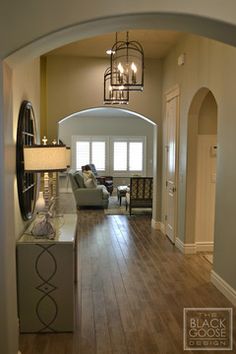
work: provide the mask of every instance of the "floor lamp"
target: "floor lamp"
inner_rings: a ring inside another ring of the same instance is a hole
[[[49,238],[53,238],[55,236],[55,232],[52,225],[49,220],[50,216],[50,196],[49,189],[50,187],[49,172],[53,172],[66,171],[67,167],[67,157],[66,146],[62,145],[33,145],[24,147],[24,168],[26,172],[44,173],[44,188],[45,210],[45,214],[43,220],[36,222],[32,231],[33,235],[37,237],[44,236]]]

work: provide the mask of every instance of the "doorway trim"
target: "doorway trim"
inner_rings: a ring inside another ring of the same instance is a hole
[[[175,142],[176,147],[175,152],[175,174],[174,183],[175,189],[174,194],[175,192],[174,211],[174,236],[172,242],[175,243],[177,238],[178,222],[177,224],[178,218],[178,181],[179,159],[179,116],[180,102],[179,104],[180,98],[180,90],[179,85],[176,85],[164,93],[164,104],[163,127],[163,170],[162,193],[163,209],[162,218],[163,221],[161,226],[161,230],[166,236],[167,229],[166,225],[168,216],[167,207],[167,155],[168,151],[167,136],[167,119],[166,110],[168,102],[175,98],[177,99],[176,108],[176,119]]]
[[[216,101],[215,95],[213,93],[210,89],[206,87],[201,87],[195,94],[192,99],[189,110],[188,115],[187,147],[187,158],[186,181],[186,198],[185,221],[185,240],[180,246],[182,252],[188,254],[194,254],[197,252],[208,251],[211,249],[210,244],[202,242],[197,243],[196,240],[195,224],[196,220],[196,206],[197,184],[197,141],[198,137],[197,132],[199,116],[202,105],[205,99],[209,92],[210,92]]]

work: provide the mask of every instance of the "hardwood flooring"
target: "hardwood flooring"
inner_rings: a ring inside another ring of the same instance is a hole
[[[140,215],[128,217],[124,215],[106,216],[102,210],[94,211],[79,211],[78,234],[78,272],[76,318],[76,331],[72,334],[60,334],[20,335],[20,348],[23,354],[168,354],[189,353],[183,351],[183,307],[232,307],[231,303],[210,283],[210,276],[211,264],[198,255],[187,256],[182,254],[158,231],[152,229],[150,225],[151,220],[149,215]],[[236,353],[236,342],[232,353]],[[236,312],[234,308],[234,323],[236,318]],[[202,351],[198,353],[209,353],[209,351]],[[236,337],[235,325],[234,338]]]

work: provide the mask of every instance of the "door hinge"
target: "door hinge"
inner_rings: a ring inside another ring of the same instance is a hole
[[[168,187],[168,181],[166,179],[166,187]]]
[[[167,221],[167,215],[165,215],[165,221]]]

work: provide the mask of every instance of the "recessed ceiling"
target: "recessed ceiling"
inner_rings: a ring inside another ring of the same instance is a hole
[[[145,57],[159,59],[165,57],[171,49],[180,39],[183,34],[182,32],[169,31],[151,30],[130,30],[129,33],[129,40],[135,40],[139,42],[143,46]],[[72,43],[56,49],[46,54],[49,55],[76,56],[87,57],[92,57],[103,58],[107,57],[106,50],[111,48],[115,41],[115,33],[110,33],[108,34],[74,42]],[[118,32],[118,40],[126,40],[126,32]]]

